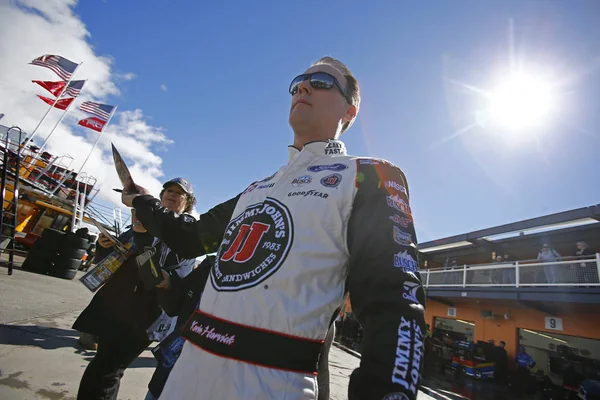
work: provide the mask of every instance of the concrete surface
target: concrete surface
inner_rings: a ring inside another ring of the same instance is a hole
[[[47,400],[75,400],[79,381],[87,364],[93,357],[95,352],[84,350],[78,343],[78,332],[71,329],[72,323],[93,296],[78,280],[70,281],[52,277],[39,275],[15,269],[12,276],[7,276],[7,268],[0,268],[0,400],[38,399]],[[121,384],[119,399],[143,400],[147,390],[147,385],[155,366],[155,361],[150,351],[146,350],[127,370]],[[360,360],[356,356],[337,347],[332,347],[330,358],[331,384],[331,400],[346,399],[348,378],[353,369],[357,367]],[[420,393],[419,400],[432,399],[427,395]]]

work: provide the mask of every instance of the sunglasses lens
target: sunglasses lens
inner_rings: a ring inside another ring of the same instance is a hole
[[[300,75],[295,78],[292,81],[290,85],[289,92],[291,95],[295,95],[298,89],[298,85],[306,79],[306,75]]]
[[[333,77],[331,75],[324,73],[316,73],[311,76],[310,82],[312,87],[316,89],[330,89],[333,87],[334,83]]]

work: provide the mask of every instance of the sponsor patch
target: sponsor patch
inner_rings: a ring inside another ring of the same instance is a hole
[[[402,315],[398,330],[398,337],[395,362],[391,378],[392,383],[398,384],[411,392],[415,395],[417,394],[417,388],[420,378],[421,362],[423,354],[423,336],[421,328],[414,320],[407,320]]]
[[[323,186],[328,187],[334,188],[338,186],[340,183],[342,179],[342,175],[337,173],[333,173],[333,174],[327,176],[321,179],[320,182]]]
[[[395,167],[393,164],[387,161],[382,159],[372,158],[361,158],[363,159],[359,159],[359,164],[370,165],[385,165]]]
[[[399,195],[391,195],[386,197],[388,206],[400,211],[408,216],[411,216],[412,214],[409,204],[398,196]]]
[[[402,185],[394,181],[389,180],[384,182],[384,187],[390,189],[390,188],[402,193],[407,194],[407,192],[406,188]]]
[[[403,287],[404,285],[404,292],[402,296],[404,299],[417,304],[420,304],[416,296],[417,296],[417,292],[421,286],[419,283],[412,282],[410,281],[405,281]]]
[[[270,180],[275,176],[277,172],[276,172],[270,176],[267,177],[260,181],[261,182],[266,182]]]
[[[303,176],[299,177],[298,177],[293,180],[292,182],[292,186],[297,187],[307,184],[312,182],[312,177],[308,175]]]
[[[328,198],[328,194],[327,193],[319,192],[315,190],[307,190],[309,191],[304,191],[292,192],[288,193],[287,197],[301,196],[305,197],[310,196],[314,196],[324,198]]]
[[[393,237],[395,242],[403,246],[410,246],[412,243],[412,235],[404,232],[397,227],[395,225],[393,228]]]
[[[336,164],[326,165],[321,165],[311,166],[306,169],[311,172],[332,171],[341,171],[347,169],[348,167],[347,165],[339,163],[334,163]]]
[[[211,281],[216,291],[236,291],[255,286],[277,271],[287,256],[293,240],[293,230],[292,221],[288,208],[273,198],[268,198],[263,202],[249,206],[235,218],[231,220],[225,231],[224,238],[218,251],[214,266],[211,270]]]
[[[389,217],[391,220],[405,228],[406,228],[413,222],[411,218],[406,217],[397,215],[398,214],[394,214],[394,215]]]
[[[255,190],[257,190],[274,187],[275,183],[265,184],[259,184],[259,182],[258,182],[251,185],[245,190],[242,193],[242,195],[249,193]]]
[[[403,271],[408,272],[417,272],[418,269],[417,262],[405,249],[403,252],[400,252],[394,255],[394,267],[398,268],[402,268]]]
[[[395,393],[390,393],[385,395],[381,400],[410,400],[408,396],[406,394],[397,392]]]

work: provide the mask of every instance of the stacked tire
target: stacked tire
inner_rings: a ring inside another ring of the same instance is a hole
[[[50,275],[64,279],[74,279],[78,270],[81,266],[83,257],[91,246],[90,241],[86,238],[81,237],[73,233],[68,233],[58,249],[58,253],[54,259],[53,267],[50,271]]]
[[[36,240],[32,248],[29,252],[27,257],[21,266],[23,270],[29,271],[42,274],[46,274],[55,268],[53,264],[59,249],[62,245],[65,239],[66,235],[64,232],[52,229],[45,229],[40,238]]]

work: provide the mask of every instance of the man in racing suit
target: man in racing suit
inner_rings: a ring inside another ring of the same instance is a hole
[[[409,192],[404,172],[385,160],[348,156],[344,144],[336,138],[354,122],[360,101],[358,83],[344,64],[326,56],[293,80],[289,90],[292,95],[290,124],[294,130],[294,145],[289,147],[289,161],[273,175],[252,184],[238,196],[209,210],[196,221],[167,211],[152,196],[123,194],[123,202],[134,207],[140,220],[149,232],[159,237],[181,256],[190,257],[217,251],[217,256],[198,309],[182,330],[187,342],[164,388],[161,399],[268,399],[305,400],[317,398],[317,367],[324,339],[335,314],[349,291],[353,310],[364,329],[361,365],[351,375],[348,393],[351,400],[403,400],[416,398],[424,349],[424,294],[418,270],[415,228],[409,204]]]

